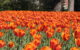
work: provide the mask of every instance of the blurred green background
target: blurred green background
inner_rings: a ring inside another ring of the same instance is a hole
[[[49,11],[52,11],[56,4],[60,2],[60,0],[0,0],[0,10],[28,10],[41,11],[47,11],[45,10]]]

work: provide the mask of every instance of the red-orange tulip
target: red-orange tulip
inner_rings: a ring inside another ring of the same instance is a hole
[[[73,34],[74,37],[76,38],[80,38],[80,32],[75,31]]]
[[[38,25],[37,29],[36,27],[37,31],[42,31],[43,29],[43,25],[39,24],[41,25]]]
[[[8,44],[9,47],[11,48],[15,46],[14,42],[12,41],[11,40]]]
[[[80,46],[80,38],[76,38],[78,39],[75,39],[75,44],[78,46]]]
[[[30,29],[30,32],[31,36],[35,35],[37,32],[37,30],[35,29]]]
[[[46,34],[48,38],[50,38],[55,34],[52,32],[47,32]]]
[[[2,40],[0,40],[0,48],[4,47],[6,44],[6,42]]]
[[[57,29],[57,32],[61,32],[62,30],[61,26],[60,28],[59,26]]]
[[[28,23],[28,27],[31,28],[31,29],[36,27],[37,26],[33,23]]]
[[[47,37],[50,38],[54,35],[54,29],[49,27],[47,27],[46,32]]]
[[[41,40],[42,37],[41,34],[35,34],[33,37],[34,39]]]
[[[62,50],[62,46],[60,44],[56,46],[55,50]]]
[[[64,28],[64,32],[66,33],[70,33],[70,29],[68,28]]]
[[[52,23],[51,24],[50,26],[54,29],[55,27],[56,29],[56,24]]]
[[[4,33],[0,32],[0,37],[3,37],[4,35]]]
[[[55,49],[58,44],[59,44],[59,40],[57,39],[53,39],[51,40],[50,41],[50,47],[53,49]]]
[[[15,22],[10,22],[9,26],[11,30],[12,29],[14,29],[18,26],[13,23]]]
[[[14,34],[18,37],[23,37],[25,34],[24,30],[20,29],[16,29],[18,28],[14,29]]]
[[[69,40],[70,36],[70,34],[68,33],[62,32],[62,35],[61,36],[64,41],[65,41]]]
[[[40,42],[42,41],[35,39],[31,42],[37,46],[38,46],[42,43]]]
[[[49,32],[50,32],[54,33],[54,29],[49,27],[46,28],[46,33]]]
[[[4,28],[2,27],[4,26],[0,25],[0,30]]]

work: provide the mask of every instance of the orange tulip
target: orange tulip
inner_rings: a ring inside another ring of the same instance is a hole
[[[0,32],[0,37],[3,37],[4,35],[4,33]]]
[[[72,23],[72,24],[71,26],[74,31],[76,28],[76,23]]]
[[[49,27],[46,28],[46,33],[49,32],[50,32],[54,33],[54,29]]]
[[[64,41],[65,41],[69,40],[70,36],[70,34],[69,33],[65,33],[63,31],[61,36]]]
[[[50,26],[54,29],[55,27],[56,29],[56,24],[54,22],[52,25],[52,22]]]
[[[28,23],[28,27],[32,29],[33,27],[34,29],[36,25],[33,23]]]
[[[24,50],[35,50],[36,48],[36,47],[33,43],[29,43],[28,45],[27,43],[23,49]]]
[[[18,28],[14,29],[14,35],[16,35],[18,37],[23,37],[25,34],[24,30],[20,29],[16,29]]]
[[[43,46],[40,50],[53,50],[51,48],[47,46]]]
[[[55,49],[58,44],[59,44],[59,40],[57,39],[53,39],[51,40],[50,41],[50,47],[53,49]]]
[[[43,25],[39,24],[41,25],[38,25],[37,29],[36,27],[37,31],[42,31],[43,29]]]
[[[15,22],[10,22],[9,27],[12,29],[14,29],[18,26],[13,23]]]
[[[78,47],[73,47],[71,48],[69,49],[71,50],[80,50]]]
[[[42,37],[41,34],[35,34],[33,37],[34,39],[41,40]]]
[[[6,42],[2,40],[0,40],[0,48],[4,47],[6,44]]]
[[[9,47],[11,48],[15,46],[14,42],[12,41],[11,40],[8,44]]]
[[[57,29],[57,32],[61,32],[62,30],[61,26],[60,28],[59,26]]]
[[[62,46],[60,44],[56,46],[55,50],[62,50]]]
[[[66,33],[70,33],[70,29],[68,28],[64,28],[64,32]]]
[[[31,42],[37,46],[38,46],[42,43],[40,42],[42,41],[35,39]]]
[[[47,37],[50,38],[54,35],[54,29],[49,27],[47,27],[46,32]]]
[[[20,25],[23,27],[25,27],[25,24],[23,23]]]
[[[37,32],[37,30],[35,29],[30,29],[30,32],[31,36],[35,35]]]
[[[43,25],[45,29],[48,25],[45,21],[43,24]]]
[[[76,38],[78,39],[75,39],[75,44],[78,46],[80,46],[80,38]]]
[[[55,34],[51,32],[47,32],[46,34],[48,38],[50,38]]]

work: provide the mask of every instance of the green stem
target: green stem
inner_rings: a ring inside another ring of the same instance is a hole
[[[20,50],[21,43],[21,39],[19,37],[18,41],[18,45],[17,50]]]

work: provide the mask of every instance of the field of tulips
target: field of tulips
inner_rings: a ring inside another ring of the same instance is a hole
[[[0,50],[80,50],[80,12],[56,12],[40,11],[0,11]]]

